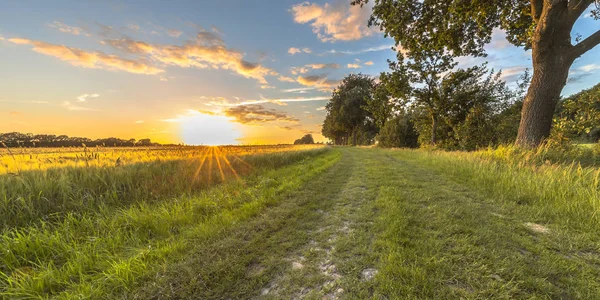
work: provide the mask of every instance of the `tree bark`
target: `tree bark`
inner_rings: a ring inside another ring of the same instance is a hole
[[[435,146],[437,141],[437,132],[438,120],[437,116],[433,115],[432,118],[432,124],[431,141],[433,146]]]
[[[520,124],[516,143],[520,146],[528,148],[532,148],[537,146],[545,139],[549,137],[555,108],[557,104],[568,77],[571,62],[560,57],[546,57],[542,61],[534,65],[534,71],[530,85],[523,105]]]
[[[522,108],[521,119],[516,144],[521,147],[532,148],[537,146],[550,135],[551,128],[554,111],[567,80],[570,68],[575,58],[570,34],[572,26],[567,6],[556,1],[557,4],[546,2],[535,31],[532,43],[532,58],[534,73]]]

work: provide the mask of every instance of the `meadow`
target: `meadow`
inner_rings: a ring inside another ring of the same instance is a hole
[[[287,146],[229,147],[19,149],[3,150],[4,173],[0,175],[1,211],[0,297],[7,299],[204,299],[237,298],[284,299],[295,298],[318,299],[430,299],[551,298],[592,299],[600,293],[600,222],[597,212],[600,207],[600,177],[595,146],[566,153],[549,146],[532,151],[508,146],[468,153],[429,150],[385,149],[372,147]]]

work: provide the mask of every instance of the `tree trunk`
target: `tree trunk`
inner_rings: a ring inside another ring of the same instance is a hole
[[[435,146],[437,141],[437,133],[438,119],[434,114],[432,117],[432,123],[431,142],[434,147]]]
[[[532,61],[534,70],[531,83],[525,98],[521,114],[521,119],[516,142],[519,147],[534,148],[550,135],[554,111],[567,80],[570,68],[575,58],[570,34],[572,26],[566,4],[545,4],[538,23],[532,42]]]
[[[554,112],[562,91],[566,83],[572,61],[565,60],[560,57],[552,57],[544,59],[537,64],[534,64],[534,71],[529,89],[524,102],[521,114],[521,119],[516,144],[523,147],[532,148],[537,146],[550,135]]]

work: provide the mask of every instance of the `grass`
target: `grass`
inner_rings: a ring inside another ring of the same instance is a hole
[[[254,167],[254,174],[242,180],[232,180],[222,185],[206,189],[194,194],[183,194],[176,197],[167,197],[155,202],[138,201],[118,208],[102,205],[92,212],[85,211],[67,212],[61,217],[48,221],[42,219],[28,226],[18,226],[5,229],[1,237],[0,294],[6,297],[41,298],[50,296],[62,298],[81,297],[95,297],[119,287],[124,288],[153,265],[148,262],[155,262],[185,248],[186,242],[185,235],[194,230],[210,232],[249,214],[267,203],[272,195],[296,186],[328,166],[335,158],[325,148],[309,151],[294,151],[257,157],[244,157],[246,163],[263,163]]]
[[[225,174],[224,179],[190,190],[180,188],[157,194],[156,198],[120,199],[126,203],[111,202],[107,205],[65,207],[59,211],[60,218],[32,218],[30,223],[6,225],[0,245],[1,263],[0,295],[6,298],[183,299],[259,298],[264,299],[306,298],[315,299],[595,299],[600,293],[600,225],[597,214],[600,197],[600,170],[592,163],[579,164],[571,159],[549,160],[549,149],[528,152],[504,146],[472,153],[338,147],[296,152],[275,153],[245,157],[255,167],[238,176]],[[183,178],[193,175],[198,166],[176,165],[169,174]],[[132,180],[135,189],[147,189],[147,185],[136,186],[137,180]],[[145,168],[131,162],[124,167]],[[157,172],[163,165],[157,165],[149,174]]]

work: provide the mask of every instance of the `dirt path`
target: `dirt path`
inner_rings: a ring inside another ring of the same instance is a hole
[[[479,299],[543,298],[588,299],[600,289],[600,252],[587,240],[582,240],[567,232],[546,227],[528,210],[523,210],[518,203],[499,202],[480,188],[468,185],[468,178],[454,178],[422,165],[402,152],[377,149],[337,148],[341,155],[339,162],[298,190],[273,196],[273,205],[257,216],[232,228],[221,236],[209,241],[199,241],[188,258],[176,264],[166,262],[165,270],[143,286],[134,288],[123,298],[132,299],[399,299]]]

